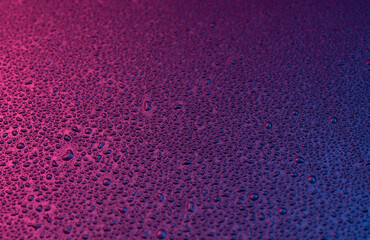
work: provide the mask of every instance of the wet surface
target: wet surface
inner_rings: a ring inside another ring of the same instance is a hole
[[[369,239],[369,71],[370,61],[368,39],[369,2],[363,1],[281,1],[277,3],[265,1],[105,1],[19,1],[0,2],[0,239]]]

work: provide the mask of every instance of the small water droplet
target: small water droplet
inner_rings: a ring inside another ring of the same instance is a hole
[[[332,117],[330,120],[330,121],[332,124],[336,124],[338,121],[339,120],[335,117]]]
[[[67,150],[67,153],[66,154],[62,156],[62,160],[67,161],[72,160],[70,159],[74,158],[74,155],[72,150]]]
[[[25,147],[24,143],[18,143],[16,147],[18,148],[16,149],[21,149],[25,148]]]
[[[287,209],[285,208],[280,208],[279,210],[279,214],[284,215],[287,213]]]
[[[252,194],[249,196],[250,200],[255,201],[259,198],[258,194],[254,194],[256,193]]]
[[[167,234],[166,236],[166,231],[162,229],[161,229],[157,231],[157,235],[156,233],[158,239],[162,239],[166,238]]]
[[[301,157],[297,157],[296,159],[295,157],[295,162],[298,163],[304,163],[305,160]]]
[[[151,102],[147,101],[144,103],[144,110],[146,111],[150,111],[152,109],[151,104]]]
[[[71,137],[69,135],[65,135],[64,138],[64,140],[68,142],[71,141]]]
[[[316,182],[316,177],[314,176],[309,176],[308,178],[308,182],[312,184]]]
[[[111,184],[111,182],[109,178],[105,178],[103,181],[103,185],[106,186],[112,185]]]
[[[272,126],[271,122],[267,122],[266,124],[265,122],[265,128],[267,129],[271,129],[272,127]]]
[[[187,208],[188,211],[190,212],[194,212],[195,211],[193,207],[194,205],[194,203],[190,202],[192,203],[188,203]]]

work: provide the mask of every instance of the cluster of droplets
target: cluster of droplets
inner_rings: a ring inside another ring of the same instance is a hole
[[[207,1],[195,4],[135,1],[125,4],[98,1],[92,4],[55,2],[46,4],[20,1],[6,6],[0,3],[1,28],[8,34],[0,36],[0,58],[0,235],[6,239],[246,239],[365,239],[369,237],[367,190],[369,159],[368,109],[368,60],[361,57],[362,39],[352,39],[351,31],[339,33],[330,26],[319,28],[313,37],[304,17],[296,13],[311,5],[306,4],[268,8],[253,4],[251,14],[243,10],[250,4],[237,2],[215,5]],[[318,46],[301,47],[310,35]],[[348,48],[351,42],[351,55],[334,55]],[[362,26],[353,22],[342,29]],[[329,52],[327,57],[316,56],[318,52]],[[323,26],[319,16],[313,25]],[[341,22],[339,15],[333,17],[335,22]],[[326,7],[319,5],[321,11],[328,11]],[[7,8],[13,14],[5,14]]]

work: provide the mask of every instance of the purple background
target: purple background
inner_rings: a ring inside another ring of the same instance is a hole
[[[306,239],[369,239],[369,65],[369,1],[139,1],[33,1],[0,1],[0,239]]]

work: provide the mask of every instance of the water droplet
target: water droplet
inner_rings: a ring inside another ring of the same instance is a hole
[[[308,182],[312,184],[315,183],[316,183],[316,177],[314,176],[309,176],[308,178]]]
[[[187,206],[187,210],[190,212],[194,212],[195,211],[193,207],[194,207],[194,203],[190,202],[192,203],[188,203]]]
[[[331,123],[334,124],[338,123],[338,119],[336,117],[332,117],[330,120]]]
[[[111,182],[109,178],[105,178],[103,181],[103,185],[106,186],[112,185],[111,184]]]
[[[69,135],[65,135],[64,138],[64,140],[68,142],[71,141],[71,137]]]
[[[144,104],[144,110],[147,111],[151,110],[152,109],[151,104],[149,101],[146,101]]]
[[[91,134],[92,133],[92,129],[90,128],[86,128],[88,129],[85,129],[84,133],[87,134]]]
[[[306,161],[301,157],[297,157],[296,159],[295,157],[295,162],[298,163],[303,163]]]
[[[18,148],[16,149],[21,149],[25,148],[25,147],[24,143],[18,143],[16,147]]]
[[[279,210],[279,214],[284,215],[287,213],[287,209],[285,208],[280,208]]]
[[[70,159],[74,158],[74,155],[72,150],[67,150],[67,153],[62,156],[62,160],[67,161],[72,160]]]
[[[72,226],[67,227],[63,228],[63,232],[66,234],[70,234],[71,232]]]
[[[162,239],[166,238],[167,234],[166,236],[166,231],[162,229],[161,229],[157,231],[157,235],[156,233],[158,239]]]
[[[259,198],[258,194],[254,193],[255,194],[252,194],[249,196],[250,200],[255,201]]]

